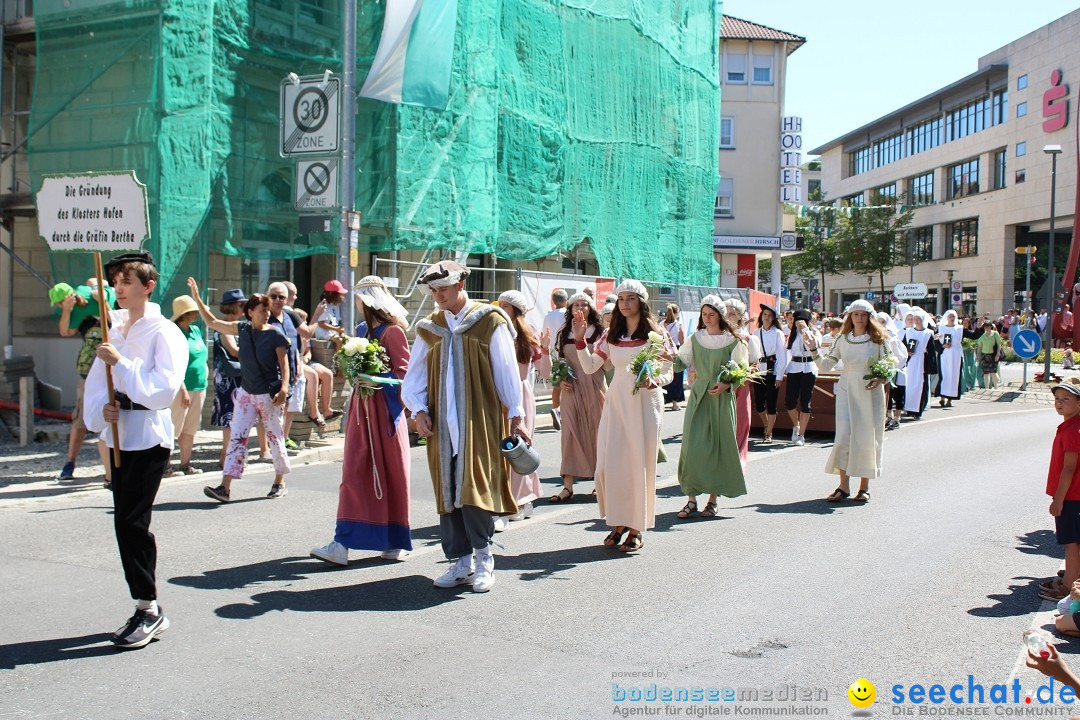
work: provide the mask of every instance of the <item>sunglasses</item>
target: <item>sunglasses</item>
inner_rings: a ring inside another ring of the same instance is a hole
[[[287,299],[287,295],[277,294],[273,294],[269,295],[270,299],[275,300],[283,300]]]

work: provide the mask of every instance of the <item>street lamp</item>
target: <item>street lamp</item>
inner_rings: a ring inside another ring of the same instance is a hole
[[[1056,283],[1054,263],[1055,230],[1056,212],[1056,166],[1057,156],[1062,153],[1062,146],[1056,145],[1045,145],[1042,151],[1052,157],[1049,243],[1048,258],[1049,296],[1049,305],[1048,316],[1044,330],[1044,350],[1045,354],[1044,363],[1044,382],[1051,383],[1051,356],[1053,323],[1056,295]]]

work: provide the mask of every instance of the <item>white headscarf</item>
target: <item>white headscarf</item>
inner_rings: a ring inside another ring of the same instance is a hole
[[[876,316],[876,310],[870,302],[864,299],[857,299],[848,306],[845,313],[850,313],[854,311],[863,311],[868,313],[872,316]]]
[[[958,315],[953,309],[949,309],[942,315],[941,320],[941,326],[948,326],[947,319],[950,315],[954,318],[955,324],[954,326],[959,326],[960,323]]]
[[[371,275],[361,278],[353,287],[357,301],[375,310],[381,311],[392,317],[408,322],[408,316],[406,310],[391,294],[384,281],[380,277]]]
[[[649,297],[647,290],[643,284],[639,281],[631,279],[626,279],[615,288],[615,295],[624,292],[628,292],[636,294],[640,297],[643,302],[647,302]]]
[[[703,307],[707,306],[717,311],[721,315],[725,315],[726,308],[725,301],[715,294],[708,294],[702,298],[700,305]]]
[[[604,305],[599,312],[600,315],[609,315],[613,312],[615,305],[610,303]]]
[[[912,310],[911,305],[904,303],[899,303],[896,308],[897,310],[900,322],[903,323],[906,317]]]
[[[582,300],[588,303],[589,306],[595,308],[594,298],[583,292],[578,292],[569,298],[568,302],[568,306],[572,306],[577,301]]]
[[[893,318],[885,312],[877,312],[874,316],[878,321],[886,330],[891,336],[897,335],[898,331]]]
[[[513,306],[523,315],[528,311],[527,306],[527,300],[524,294],[517,290],[508,290],[499,295],[498,302],[501,304],[507,304]]]

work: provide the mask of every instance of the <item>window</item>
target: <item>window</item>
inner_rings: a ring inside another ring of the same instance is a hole
[[[1007,90],[1000,90],[993,93],[992,100],[992,105],[993,125],[997,125],[1005,122],[1008,116],[1007,111]]]
[[[746,56],[739,54],[725,55],[727,65],[726,70],[726,82],[731,83],[745,84],[747,82],[746,77]]]
[[[773,57],[770,55],[753,55],[753,84],[772,84],[772,67]]]
[[[909,263],[931,260],[933,253],[932,249],[933,243],[933,226],[926,226],[924,227],[914,228],[909,231],[909,245],[908,252],[910,252]]]
[[[1016,145],[1016,156],[1019,157],[1026,155],[1026,142],[1018,142]]]
[[[896,198],[896,184],[892,183],[887,185],[881,186],[873,189],[871,193],[871,205],[879,205],[890,204],[894,202]]]
[[[979,192],[979,160],[976,158],[947,167],[946,175],[948,186],[948,198],[953,199],[968,196]]]
[[[934,172],[929,172],[921,175],[912,177],[909,181],[909,187],[908,198],[910,203],[915,206],[922,206],[934,204]]]
[[[714,217],[727,218],[733,218],[733,178],[721,178],[718,187],[715,209],[714,210]]]
[[[860,207],[865,205],[864,197],[862,193],[855,193],[857,194],[850,195],[843,198],[843,203],[845,206],[856,207]]]
[[[821,197],[821,181],[816,179],[808,179],[807,184],[807,201],[820,201]]]
[[[867,146],[849,154],[850,162],[849,175],[856,175],[868,171],[873,168],[872,161],[873,157],[872,153],[873,147]]]
[[[1016,107],[1016,114],[1018,118],[1026,116],[1027,112],[1027,102],[1019,102]]]
[[[978,219],[969,219],[948,224],[946,234],[946,257],[961,257],[977,255]]]
[[[992,189],[1001,189],[1006,187],[1006,149],[1002,148],[994,153],[994,176],[992,185]]]
[[[912,155],[938,146],[941,142],[941,135],[942,121],[940,117],[935,117],[907,130],[905,135],[907,155]]]
[[[734,117],[722,117],[720,129],[720,147],[732,149],[735,148],[734,137]]]
[[[990,97],[988,96],[947,112],[945,120],[946,126],[946,142],[950,142],[980,131],[992,125],[992,115],[990,107]]]
[[[901,159],[904,155],[904,142],[903,133],[896,134],[877,141],[873,144],[873,159],[874,167],[881,167]]]
[[[1024,74],[1017,78],[1017,90],[1021,90],[1025,89],[1028,85],[1028,75]]]
[[[1014,184],[1020,184],[1025,182],[1026,178],[1026,173],[1025,169],[1021,168],[1016,170],[1014,176]]]

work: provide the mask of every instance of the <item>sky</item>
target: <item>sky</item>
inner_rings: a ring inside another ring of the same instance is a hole
[[[978,70],[978,59],[1080,7],[1078,0],[907,0],[903,2],[874,3],[867,0],[723,0],[723,13],[806,37],[807,42],[789,57],[784,114],[803,117],[803,150],[811,150]]]

